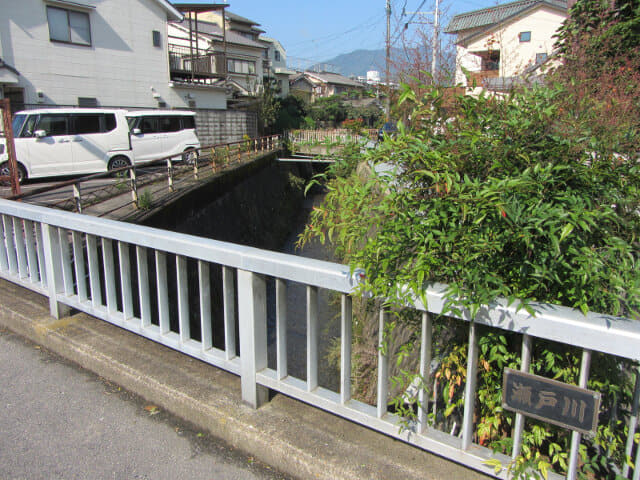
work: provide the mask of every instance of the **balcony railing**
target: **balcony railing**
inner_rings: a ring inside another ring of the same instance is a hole
[[[222,52],[214,52],[207,50],[191,48],[187,46],[168,44],[170,72],[172,80],[180,80],[184,81],[195,80],[199,80],[211,78],[224,78],[227,72],[226,67],[225,54]]]
[[[491,78],[495,78],[499,77],[499,69],[493,70],[483,70],[475,72],[469,72],[469,86],[475,82],[476,86],[485,86],[485,80]]]

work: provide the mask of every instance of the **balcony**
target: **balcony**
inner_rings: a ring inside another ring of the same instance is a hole
[[[490,78],[495,78],[499,77],[499,69],[491,70],[484,70],[473,72],[469,72],[469,76],[468,85],[471,86],[474,82],[477,87],[485,86],[485,81]]]
[[[207,50],[191,48],[187,46],[168,44],[170,76],[172,81],[191,83],[206,84],[214,83],[215,80],[225,78],[227,74],[225,56],[224,52],[214,52]]]

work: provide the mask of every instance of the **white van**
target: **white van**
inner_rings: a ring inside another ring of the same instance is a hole
[[[166,110],[127,111],[127,118],[131,134],[131,143],[136,164],[149,162],[160,158],[182,154],[182,159],[189,160],[193,150],[200,148],[200,143],[195,132],[195,113],[188,111]]]
[[[133,155],[125,110],[111,109],[58,108],[21,111],[13,117],[13,130],[20,182],[27,178],[96,173],[132,165]],[[3,139],[0,148],[0,175],[9,175],[8,156]]]

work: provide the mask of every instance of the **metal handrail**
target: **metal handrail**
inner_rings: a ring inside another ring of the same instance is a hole
[[[382,348],[388,313],[382,308],[379,315],[378,393],[375,407],[358,401],[351,397],[352,317],[352,294],[356,294],[363,272],[352,272],[347,266],[289,255],[152,228],[0,199],[0,277],[48,296],[51,314],[58,317],[70,306],[241,376],[242,400],[256,408],[268,400],[268,387],[498,478],[507,479],[506,467],[497,472],[485,462],[492,458],[508,464],[510,459],[473,442],[478,350],[478,324],[522,335],[522,369],[528,371],[533,340],[538,339],[556,341],[584,349],[579,386],[586,386],[592,350],[636,361],[640,360],[640,321],[594,313],[584,314],[571,308],[546,304],[531,304],[534,315],[503,299],[483,307],[473,319],[467,311],[454,316],[445,307],[446,285],[432,285],[425,291],[426,305],[416,299],[407,306],[422,312],[419,374],[427,379],[432,356],[433,316],[443,313],[469,322],[468,359],[461,436],[439,431],[429,424],[425,410],[427,390],[421,386],[417,423],[400,430],[403,419],[387,410],[389,352]],[[341,295],[340,387],[338,393],[318,385],[319,318],[317,305],[320,288]],[[290,281],[305,286],[307,295],[306,316],[306,381],[289,374],[287,364],[287,289]],[[224,349],[214,348],[212,339],[210,268],[222,269],[222,286]],[[273,370],[267,363],[267,277],[275,278],[277,366]],[[200,340],[192,338],[190,327],[189,292],[198,292],[197,320],[201,326]],[[628,419],[629,435],[626,454],[631,456],[640,395],[635,395]],[[574,431],[567,479],[575,479],[580,436]],[[518,453],[524,420],[519,414],[514,431],[514,455]],[[169,297],[177,298],[177,327],[171,327]],[[169,281],[167,255],[175,256],[175,280]],[[634,480],[640,472],[640,452],[635,458]],[[157,308],[157,323],[152,323],[151,308]],[[640,371],[636,375],[636,390],[640,392]],[[236,355],[236,338],[240,339],[240,356]],[[197,273],[188,275],[195,262]],[[630,479],[628,465],[623,474]],[[549,478],[556,479],[560,476],[550,473]],[[153,274],[148,266],[154,261]]]

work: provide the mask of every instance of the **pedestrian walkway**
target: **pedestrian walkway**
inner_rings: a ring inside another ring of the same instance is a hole
[[[57,320],[49,316],[47,298],[0,279],[0,325],[29,339],[53,352],[146,399],[149,403],[190,422],[202,433],[206,432],[255,458],[295,478],[326,480],[482,480],[488,477],[459,465],[282,395],[276,394],[270,402],[256,411],[241,403],[240,378],[85,314],[78,314]],[[42,446],[51,443],[51,449],[65,447],[78,461],[95,461],[102,449],[95,443],[92,449],[76,450],[73,443],[63,443],[56,434],[41,437]],[[24,389],[28,396],[36,398],[43,396],[37,387],[46,385],[39,381],[27,388],[21,387],[22,377],[28,374],[24,371],[7,378],[0,378],[0,391],[14,386]],[[96,406],[89,408],[74,399],[75,388],[63,387],[65,402],[83,407],[77,415],[102,415]],[[35,425],[39,428],[57,415],[57,409],[47,410],[46,401],[28,410],[45,409],[46,415]],[[39,446],[22,443],[22,458],[37,459]],[[20,454],[22,436],[32,436],[30,432],[13,432],[11,444]],[[147,453],[154,462],[159,460],[162,441],[158,440]],[[116,420],[103,421],[100,432],[116,429],[121,422],[118,415]],[[60,432],[84,422],[72,423],[72,413],[58,424]],[[8,402],[0,396],[0,420],[12,414],[6,406]],[[140,442],[135,437],[125,434],[124,444],[127,451]],[[112,462],[125,462],[126,457],[106,449]],[[24,472],[7,478],[36,478]],[[65,473],[64,478],[102,478],[98,476],[73,476]],[[50,462],[52,471],[64,473],[64,469]],[[182,474],[171,477],[151,476],[145,478],[188,478]],[[107,478],[135,478],[132,474]],[[0,478],[7,476],[0,465]],[[7,431],[0,423],[0,431]],[[0,357],[0,363],[8,363]]]
[[[2,411],[0,418],[0,479],[131,479],[274,480],[286,477],[168,413],[162,409],[46,351],[40,347],[0,328],[0,404]]]

